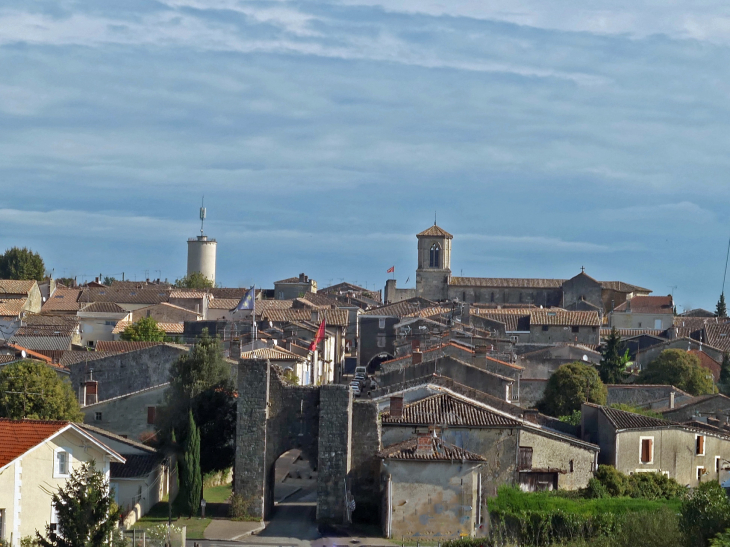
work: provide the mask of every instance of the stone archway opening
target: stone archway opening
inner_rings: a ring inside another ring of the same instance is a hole
[[[368,363],[367,368],[368,374],[373,375],[379,372],[381,364],[386,361],[394,359],[394,356],[387,353],[382,353],[373,357]]]
[[[272,466],[273,477],[269,482],[269,486],[272,490],[271,494],[275,506],[289,500],[302,500],[316,502],[317,477],[316,462],[310,461],[300,449],[291,449],[281,455]]]

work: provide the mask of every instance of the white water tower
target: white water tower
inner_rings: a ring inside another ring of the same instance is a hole
[[[206,208],[201,206],[200,211],[201,228],[199,236],[188,239],[188,249],[187,272],[188,277],[195,272],[199,272],[215,284],[216,262],[216,255],[217,243],[215,239],[209,239],[204,233],[203,227],[206,216]]]

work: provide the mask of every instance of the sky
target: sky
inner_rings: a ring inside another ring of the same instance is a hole
[[[177,278],[185,275],[187,238],[199,235],[198,209],[205,195],[207,235],[218,240],[217,281],[224,286],[273,286],[273,281],[305,272],[323,287],[343,280],[382,289],[392,265],[400,287],[415,284],[416,235],[434,222],[453,234],[452,269],[454,276],[570,278],[581,270],[600,280],[620,280],[652,289],[656,295],[674,293],[679,309],[713,308],[721,291],[730,231],[730,4],[716,0],[610,0],[584,3],[530,0],[259,0],[2,0],[0,20],[0,247],[26,246],[40,253],[55,276],[148,278]]]

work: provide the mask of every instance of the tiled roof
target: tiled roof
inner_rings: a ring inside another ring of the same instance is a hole
[[[405,300],[399,302],[385,305],[365,311],[362,315],[370,315],[394,317],[401,318],[425,308],[433,308],[437,303],[418,297]]]
[[[417,234],[417,237],[443,237],[449,239],[453,239],[453,235],[447,232],[435,224],[427,229]]]
[[[0,364],[6,364],[18,360],[18,356],[17,358],[14,354],[0,354]]]
[[[79,423],[78,426],[90,433],[96,438],[98,439],[97,435],[109,438],[119,442],[149,453],[154,454],[159,453],[156,449],[133,439],[121,436],[112,432],[89,424]],[[123,450],[118,452],[122,454]]]
[[[237,306],[240,301],[240,299],[215,298],[210,301],[208,305],[208,309],[215,309],[232,310]]]
[[[135,321],[141,318],[146,316],[147,312],[153,309],[157,308],[161,308],[164,310],[175,310],[184,312],[187,314],[200,316],[201,314],[190,309],[179,305],[171,304],[168,302],[163,302],[158,304],[154,304],[133,310],[133,315]]]
[[[444,425],[458,426],[481,426],[514,427],[521,425],[520,422],[493,412],[487,409],[447,394],[439,394],[403,406],[402,418],[390,418],[390,410],[382,414],[382,424]]]
[[[18,317],[21,313],[27,302],[27,298],[19,298],[15,299],[0,299],[0,316],[5,317]]]
[[[182,334],[184,331],[184,323],[166,323],[158,322],[157,326],[168,334]],[[132,324],[132,322],[122,320],[118,322],[112,332],[114,334],[120,334],[124,331],[126,327]]]
[[[704,317],[682,316],[675,316],[673,319],[673,324],[675,327],[688,328],[694,331],[703,328],[705,324],[712,323],[716,324],[728,322],[728,319],[720,319],[716,317]]]
[[[318,290],[318,293],[333,294],[345,294],[349,292],[357,293],[368,292],[372,293],[378,291],[372,291],[363,287],[358,286],[347,282],[343,282],[327,287]]]
[[[32,327],[36,326],[41,327],[50,327],[74,329],[79,325],[79,321],[76,315],[57,315],[35,314],[29,314],[24,317],[23,321],[28,327]]]
[[[730,351],[730,323],[723,323],[719,324],[711,323],[707,323],[704,327],[706,338],[706,342],[710,345],[724,352]]]
[[[486,309],[481,309],[474,315],[503,323],[507,332],[515,332],[520,331],[524,332],[529,331],[530,321],[529,311],[523,310],[502,309],[498,310]]]
[[[169,301],[170,291],[163,288],[149,288],[152,286],[146,286],[145,288],[139,289],[133,288],[129,289],[101,288],[86,288],[82,290],[78,300],[80,303],[93,302],[108,302],[132,304],[155,304]]]
[[[536,310],[530,310],[530,325],[537,325],[577,326],[600,326],[600,319],[598,313],[594,311],[572,311],[545,309],[538,309]]]
[[[651,417],[603,406],[601,409],[612,424],[618,429],[638,429],[664,427],[671,425],[677,425],[670,421]]]
[[[431,453],[417,453],[418,441],[416,437],[385,448],[379,453],[379,457],[386,459],[399,460],[444,461],[487,461],[484,457],[447,443],[441,439],[435,437],[431,439]]]
[[[112,462],[110,466],[110,475],[112,479],[117,478],[130,478],[145,477],[148,475],[161,464],[165,457],[161,452],[154,454],[139,454],[125,455],[126,462],[124,464],[116,462]]]
[[[624,339],[642,335],[648,335],[658,337],[666,331],[659,329],[615,329],[618,334]],[[611,328],[600,328],[600,335],[602,338],[606,337],[610,335],[612,330]]]
[[[637,313],[656,314],[673,314],[673,300],[671,295],[669,296],[636,296],[616,307],[615,312]]]
[[[312,310],[308,309],[287,309],[283,310],[272,309],[262,312],[261,319],[279,323],[286,322],[296,322],[311,321]],[[344,309],[322,309],[314,311],[318,311],[320,315],[320,320],[324,319],[327,325],[344,327],[349,325],[349,312]]]
[[[536,279],[514,278],[487,278],[465,277],[450,277],[449,284],[455,286],[482,287],[507,288],[561,288],[565,280],[557,279]]]
[[[416,311],[406,315],[405,317],[411,317],[426,318],[433,317],[438,315],[450,313],[453,311],[453,307],[435,306],[434,307],[426,308]]]
[[[678,315],[680,317],[686,318],[689,317],[703,318],[707,319],[716,317],[714,313],[704,309],[700,308],[695,308],[697,309],[688,310]]]
[[[4,294],[21,295],[28,295],[28,294],[36,283],[34,280],[6,280],[0,279],[0,295]]]
[[[66,421],[19,420],[11,420],[4,418],[0,418],[0,469],[35,446],[52,437],[70,423]]]
[[[204,290],[190,289],[174,289],[170,291],[169,296],[170,298],[181,299],[201,299],[206,298],[208,293]]]
[[[215,287],[208,290],[212,297],[218,299],[236,299],[240,301],[249,289],[247,288],[235,288]],[[259,288],[256,291],[257,295],[259,292]]]
[[[295,354],[282,348],[258,348],[258,349],[241,353],[241,359],[259,359],[282,360],[291,360],[298,361],[303,358]]]
[[[15,349],[17,351],[25,351],[28,357],[35,359],[42,360],[48,364],[52,364],[52,358],[43,354],[17,344],[7,343],[8,347]],[[38,350],[41,351],[46,351],[44,350]]]
[[[274,282],[274,284],[289,284],[298,283],[300,282],[299,277],[290,277],[292,278],[288,278],[280,280]],[[302,283],[306,283],[303,280]]]
[[[98,313],[121,314],[128,314],[126,310],[115,303],[111,302],[94,302],[90,304],[81,303],[81,308],[79,309],[79,313]]]
[[[58,336],[22,336],[14,335],[8,341],[12,343],[31,350],[70,350],[72,341],[71,336],[62,335]]]
[[[651,293],[651,290],[634,285],[626,283],[619,281],[604,281],[600,283],[603,289],[614,290],[612,291],[628,293],[635,292],[642,292]]]
[[[342,302],[333,297],[322,294],[309,292],[305,292],[303,298],[305,300],[311,303],[321,307],[338,307],[342,305]]]
[[[704,351],[694,350],[690,350],[687,352],[698,357],[700,361],[700,365],[705,368],[711,371],[716,382],[719,380],[721,369],[721,364],[716,361],[706,353]]]
[[[96,352],[104,352],[123,353],[140,349],[142,349],[162,344],[164,342],[140,341],[98,341],[96,344]]]
[[[60,360],[60,364],[65,367],[69,367],[80,362],[91,361],[119,354],[116,352],[88,351],[82,350],[76,350],[72,351],[70,350],[64,352]]]
[[[82,291],[79,289],[72,289],[58,288],[48,299],[42,306],[42,311],[45,313],[55,311],[74,311],[79,309],[78,299]]]

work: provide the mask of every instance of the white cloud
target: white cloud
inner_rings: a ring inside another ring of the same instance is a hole
[[[502,249],[525,250],[548,252],[604,253],[623,251],[629,249],[636,249],[636,245],[607,245],[588,242],[563,240],[559,238],[540,236],[511,236],[468,233],[459,235],[459,239],[466,241],[475,241]]]

